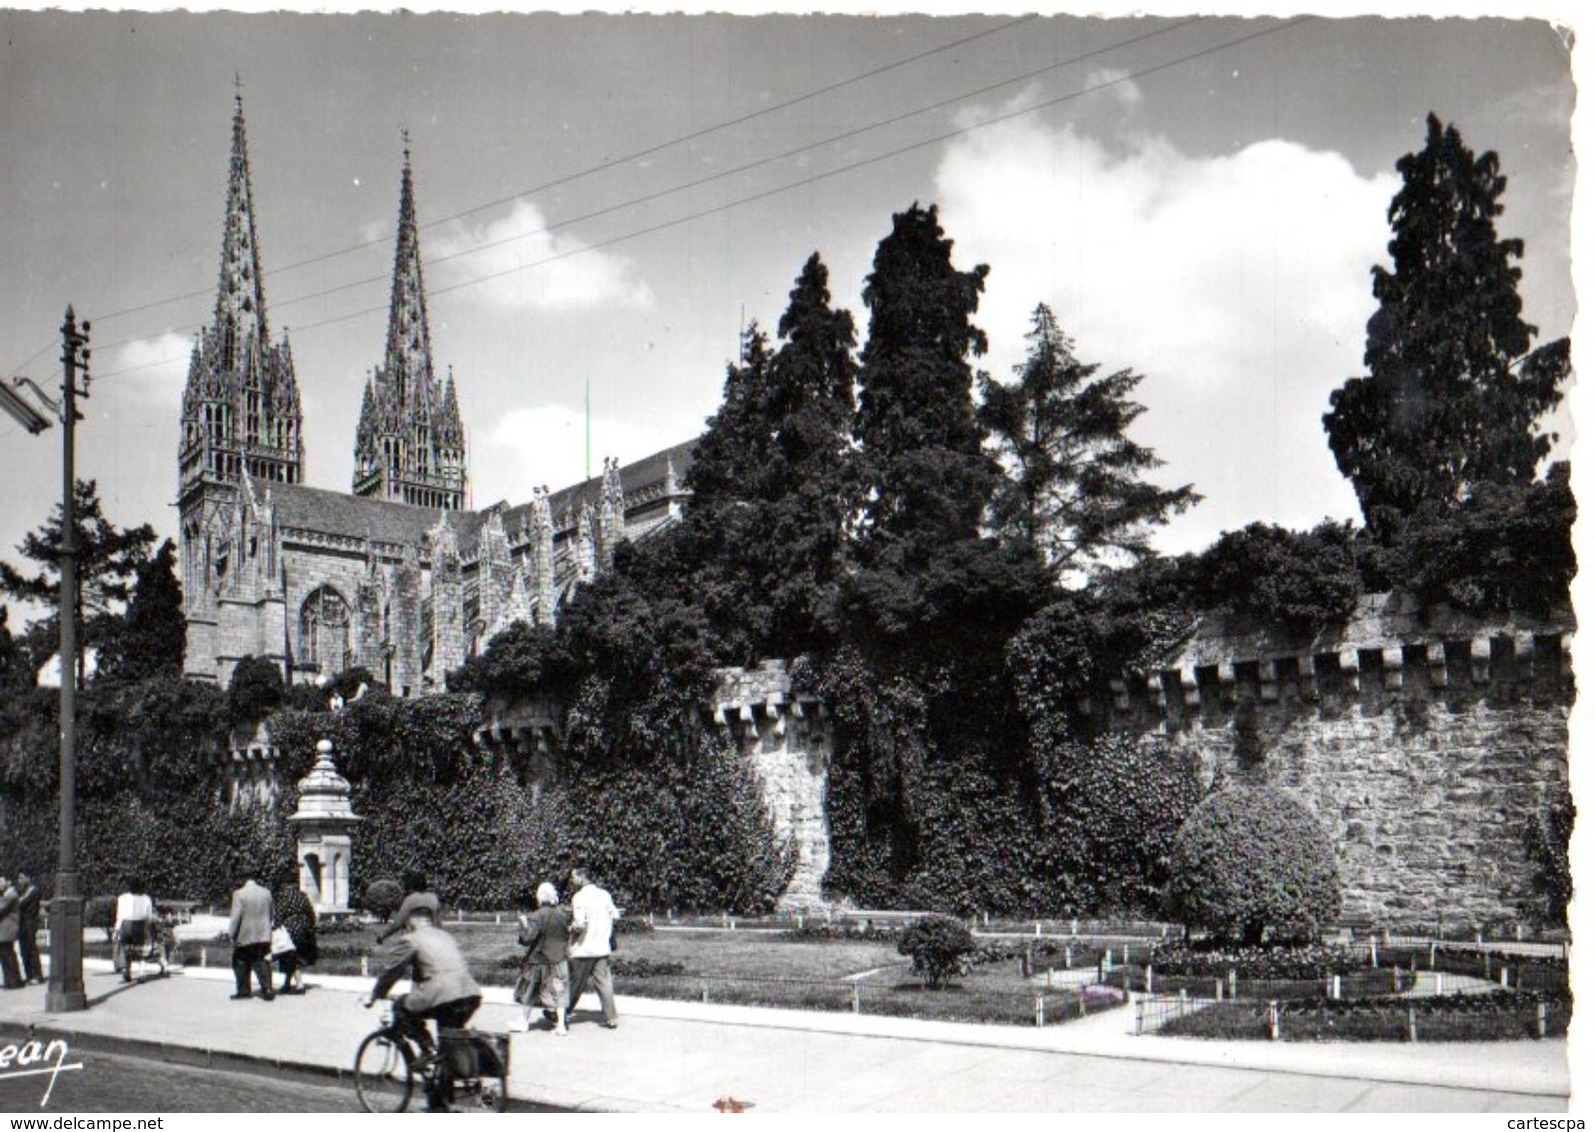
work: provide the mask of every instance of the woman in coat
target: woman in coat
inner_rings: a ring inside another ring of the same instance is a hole
[[[517,990],[524,988],[524,997],[516,996],[525,1008],[525,1018],[510,1021],[509,1027],[512,1032],[524,1032],[529,1029],[534,1004],[540,1003],[546,1016],[551,1016],[556,1034],[567,1035],[566,1013],[569,989],[569,965],[568,958],[569,916],[558,904],[557,891],[551,883],[543,882],[536,891],[537,908],[530,916],[520,915],[519,943],[527,949]]]
[[[275,955],[282,978],[280,993],[293,995],[305,993],[301,969],[315,963],[318,957],[315,912],[308,898],[299,887],[293,874],[285,874],[280,880],[273,898],[273,926],[285,928],[293,943],[293,950]]]

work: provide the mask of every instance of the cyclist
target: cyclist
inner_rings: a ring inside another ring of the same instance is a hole
[[[454,937],[436,925],[429,909],[420,908],[411,913],[403,933],[392,946],[386,965],[363,1004],[367,1006],[386,996],[395,983],[408,976],[412,981],[412,990],[394,1001],[394,1021],[402,1032],[414,1038],[423,1051],[417,1071],[430,1079],[429,1071],[441,1054],[425,1022],[433,1018],[440,1027],[464,1028],[481,1003],[481,992]],[[429,1084],[428,1108],[446,1108],[447,1095],[434,1094]],[[448,1073],[436,1075],[440,1088],[446,1089]]]

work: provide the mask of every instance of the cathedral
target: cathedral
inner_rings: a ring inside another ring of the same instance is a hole
[[[382,360],[367,380],[354,439],[354,474],[350,492],[304,485],[304,431],[297,375],[287,333],[273,343],[269,333],[241,95],[235,101],[219,284],[213,318],[194,343],[182,404],[178,461],[181,574],[186,623],[185,675],[226,685],[237,662],[252,655],[280,663],[289,682],[315,681],[361,665],[399,696],[443,691],[446,674],[512,621],[552,625],[570,592],[604,568],[621,539],[640,539],[678,518],[686,494],[681,484],[695,442],[688,442],[624,467],[606,459],[602,476],[552,492],[535,488],[526,503],[467,510],[468,456],[452,368],[440,382],[432,355],[409,150],[404,152],[388,325]]]

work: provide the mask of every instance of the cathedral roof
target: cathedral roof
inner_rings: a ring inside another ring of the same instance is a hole
[[[693,453],[698,441],[693,439],[663,450],[620,468],[621,487],[630,505],[639,502],[645,488],[657,485],[662,487],[668,473],[674,476],[677,491],[681,491],[686,471],[691,466]],[[586,505],[599,506],[604,478],[600,475],[550,493],[549,504],[556,531],[567,528],[567,516]],[[501,520],[506,531],[515,532],[528,522],[532,506],[530,502],[502,509]],[[468,560],[474,558],[480,521],[471,526],[468,534],[461,534],[461,555]],[[483,521],[490,508],[476,514]]]
[[[393,544],[417,544],[437,523],[440,515],[446,515],[463,538],[464,528],[470,527],[474,542],[474,531],[480,520],[470,513],[450,512],[294,484],[273,483],[258,479],[254,484],[257,497],[264,498],[269,490],[276,521],[280,527],[300,529],[323,534]]]
[[[436,525],[440,516],[445,516],[455,531],[463,559],[474,560],[481,528],[494,507],[478,511],[445,511],[295,484],[253,480],[256,497],[263,500],[269,492],[278,527],[298,529],[325,535],[392,544],[419,543]],[[662,490],[668,474],[674,477],[678,492],[690,465],[697,440],[690,440],[653,454],[619,469],[622,490],[630,502],[641,502],[646,489]],[[598,476],[552,493],[549,498],[556,531],[565,527],[567,515],[587,504],[598,506],[604,478]],[[517,532],[528,520],[532,506],[530,502],[511,507],[497,506],[506,532]]]

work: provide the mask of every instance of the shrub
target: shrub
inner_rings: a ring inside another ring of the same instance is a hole
[[[386,924],[402,902],[404,893],[401,886],[397,881],[387,878],[380,878],[370,882],[366,887],[362,903],[365,909],[378,917]]]
[[[114,923],[116,898],[109,896],[98,896],[90,898],[86,903],[84,910],[84,923],[86,927],[99,928],[105,932],[107,942],[111,942]]]
[[[959,920],[943,915],[928,915],[911,924],[903,933],[897,944],[897,953],[912,957],[913,969],[930,989],[945,986],[957,975],[964,973],[969,957],[975,950],[975,941],[969,928]]]
[[[1168,901],[1170,913],[1190,926],[1199,926],[1250,945],[1261,944],[1266,930],[1272,928],[1275,939],[1309,930],[1334,917],[1340,908],[1339,879],[1333,850],[1319,823],[1301,803],[1273,789],[1246,787],[1218,791],[1200,803],[1180,830],[1173,847]]]
[[[1564,790],[1527,824],[1523,836],[1524,848],[1529,862],[1534,871],[1531,882],[1533,898],[1525,902],[1524,910],[1545,924],[1566,927],[1568,905],[1572,897],[1573,881],[1569,851],[1575,808],[1571,793]]]
[[[286,692],[280,664],[262,657],[248,656],[241,659],[234,669],[228,688],[227,712],[231,724],[237,725],[258,723],[283,703]]]
[[[1278,625],[1299,633],[1342,620],[1354,609],[1362,590],[1351,525],[1325,521],[1310,531],[1300,532],[1261,523],[1225,534],[1193,563],[1197,587],[1205,606],[1227,608],[1235,615],[1259,625]]]

